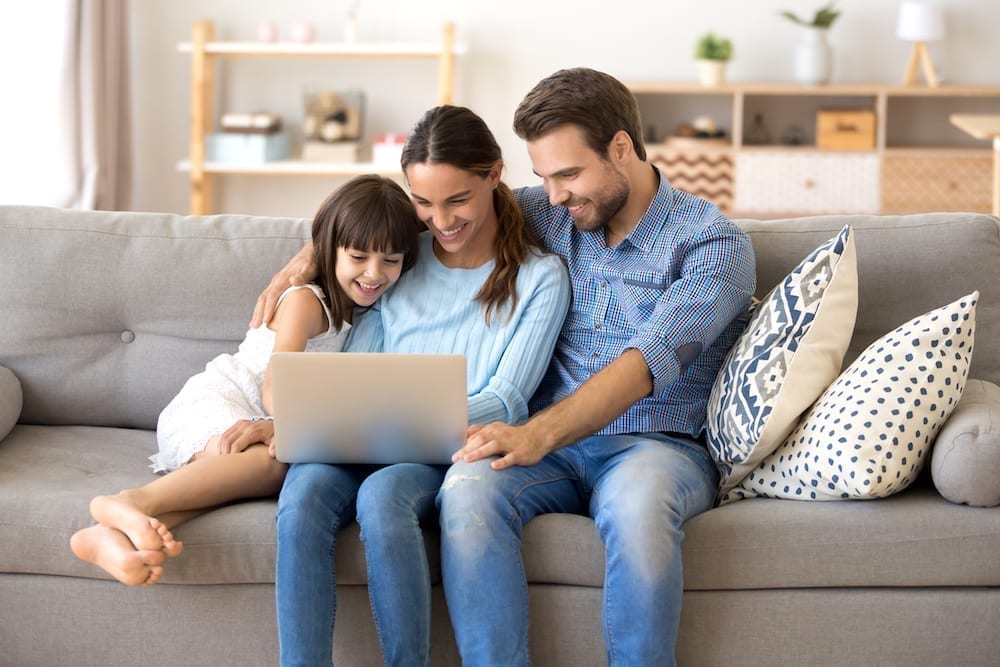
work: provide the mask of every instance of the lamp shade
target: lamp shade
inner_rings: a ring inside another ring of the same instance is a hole
[[[924,1],[908,0],[901,3],[899,13],[896,33],[898,38],[905,41],[936,41],[944,38],[944,13],[940,4],[932,0]]]

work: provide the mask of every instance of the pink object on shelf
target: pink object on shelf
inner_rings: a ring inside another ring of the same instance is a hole
[[[278,29],[277,25],[274,21],[264,20],[259,23],[257,27],[257,40],[263,42],[275,42],[278,38]]]
[[[376,136],[373,140],[373,162],[381,166],[399,166],[407,135],[395,133],[387,133],[387,134]]]

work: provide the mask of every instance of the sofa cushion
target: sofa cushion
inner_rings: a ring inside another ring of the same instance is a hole
[[[737,219],[737,223],[750,234],[757,261],[759,298],[780,281],[801,259],[847,224],[851,226],[857,254],[859,302],[853,337],[844,361],[848,365],[874,341],[915,315],[938,307],[974,290],[980,291],[981,297],[977,315],[977,327],[984,332],[1000,332],[1000,221],[991,215],[972,213],[930,213],[904,216],[833,215],[774,220]],[[1000,336],[990,334],[977,340],[970,376],[1000,385]]]
[[[754,469],[741,484],[723,498],[722,503],[754,496],[811,500],[865,499],[886,497],[907,487],[918,476],[936,435],[962,396],[971,361],[977,291],[952,303],[911,320],[869,346],[823,394],[784,443]]]
[[[1000,585],[1000,558],[991,557],[1000,549],[1000,510],[957,505],[942,498],[933,488],[916,485],[898,494],[871,502],[800,502],[766,498],[753,498],[732,503],[694,517],[684,524],[683,560],[686,590],[817,589],[843,587],[951,587]]]
[[[960,401],[948,421],[942,428],[935,442],[931,462],[931,471],[934,484],[941,495],[953,502],[986,507],[1000,505],[1000,423],[1000,387],[992,383],[979,380],[970,380]]]
[[[21,423],[155,428],[158,414],[189,377],[202,370],[206,362],[222,352],[234,352],[245,333],[258,294],[285,262],[301,249],[310,232],[309,220],[226,215],[200,217],[153,213],[66,210],[42,207],[0,207],[0,264],[5,270],[0,292],[4,318],[17,326],[0,326],[0,353],[3,365],[15,372],[25,392]]]
[[[91,497],[145,484],[157,478],[149,471],[147,456],[156,450],[155,432],[142,430],[75,426],[37,426],[20,424],[0,445],[0,545],[0,572],[19,572],[110,579],[102,569],[77,559],[69,549],[69,540],[74,531],[94,524],[88,509]],[[234,505],[214,511],[179,527],[175,534],[185,543],[185,554],[169,563],[163,582],[179,583],[252,583],[273,581],[274,551],[274,501],[259,501]]]
[[[0,441],[12,430],[20,415],[22,407],[22,389],[17,377],[8,368],[0,367]]]
[[[788,436],[804,412],[838,375],[852,335],[857,309],[857,272],[854,242],[850,227],[845,226],[839,234],[822,245],[807,257],[755,307],[747,327],[728,354],[711,392],[708,405],[707,445],[720,471],[719,493],[723,494],[735,486]]]
[[[961,586],[1000,585],[1000,560],[982,557],[1000,547],[1000,511],[956,505],[942,498],[933,488],[915,488],[876,503],[802,503],[765,499],[748,499],[698,515],[686,523],[683,553],[686,588],[705,590],[847,586]],[[139,430],[84,427],[46,427],[18,425],[0,447],[0,572],[111,579],[103,570],[75,558],[68,547],[72,532],[92,524],[87,507],[92,496],[152,481],[145,457],[156,447],[154,433]],[[236,503],[188,521],[174,531],[185,544],[185,553],[168,563],[160,585],[273,583],[275,555],[274,499]],[[606,562],[598,533],[589,517],[548,513],[533,520],[524,527],[525,568],[529,582],[600,588]],[[364,552],[356,523],[341,531],[335,556],[339,584],[362,585],[366,580]],[[437,532],[425,532],[434,580],[439,580]]]

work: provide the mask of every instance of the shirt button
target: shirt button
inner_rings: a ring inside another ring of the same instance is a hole
[[[127,330],[123,330],[120,334],[120,338],[121,342],[128,344],[133,342],[135,339],[135,335],[133,331]]]
[[[601,329],[601,325],[600,323],[596,323],[594,326],[595,331],[596,330],[600,330]]]

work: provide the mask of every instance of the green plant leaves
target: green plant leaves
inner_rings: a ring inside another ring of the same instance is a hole
[[[842,12],[835,9],[835,2],[831,2],[816,11],[812,21],[807,21],[799,17],[790,11],[783,10],[778,13],[785,18],[799,25],[811,27],[824,28],[829,28]]]

